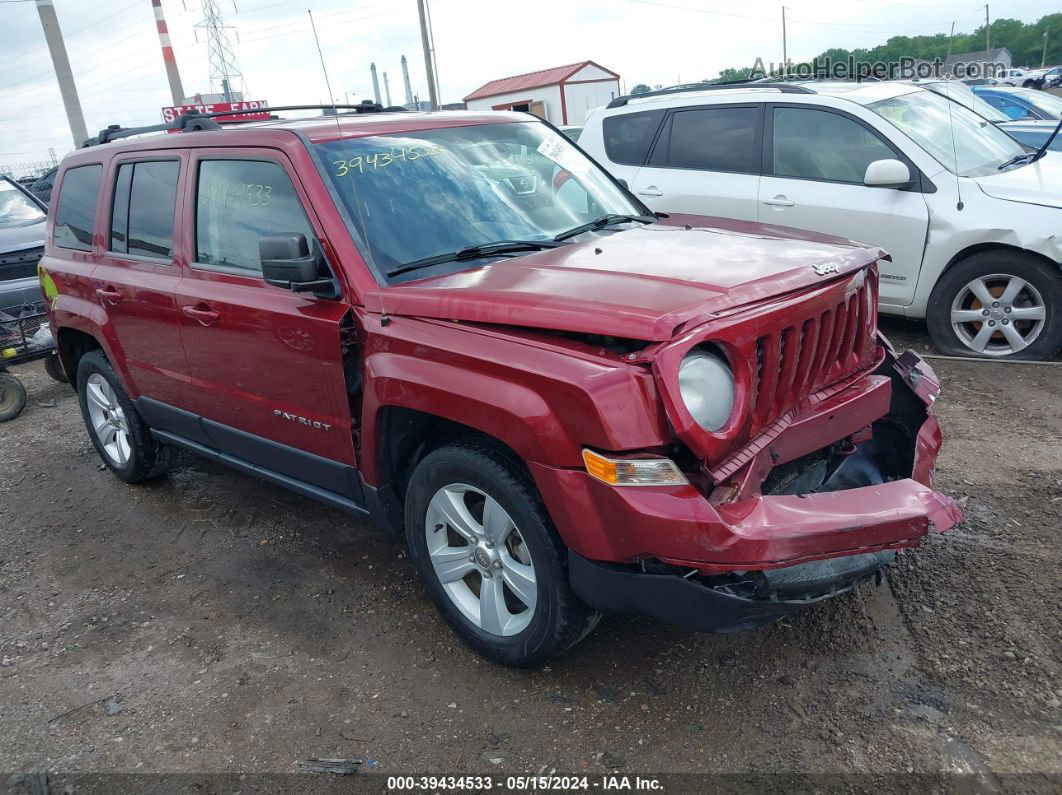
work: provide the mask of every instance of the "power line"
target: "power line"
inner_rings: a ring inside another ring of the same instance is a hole
[[[140,5],[140,0],[134,2],[117,11],[100,18],[65,35],[64,38],[68,41],[84,31],[109,19],[124,13],[135,6]],[[0,65],[31,55],[34,51],[30,50],[26,52],[0,61]],[[38,56],[29,63],[47,60],[47,56]],[[131,24],[141,24],[137,21],[123,26],[117,30],[127,29]],[[23,64],[22,67],[13,67],[16,68],[23,68],[29,64]]]

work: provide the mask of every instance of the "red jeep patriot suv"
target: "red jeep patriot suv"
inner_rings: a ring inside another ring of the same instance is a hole
[[[474,650],[503,663],[530,667],[568,648],[591,630],[600,611],[638,612],[704,631],[730,631],[758,626],[874,578],[900,548],[917,546],[932,525],[941,532],[963,518],[955,502],[932,489],[931,474],[942,437],[931,410],[939,382],[914,353],[898,356],[876,331],[877,263],[885,253],[844,239],[716,218],[653,215],[620,184],[549,124],[523,113],[356,113],[222,127],[206,116],[182,116],[177,133],[110,142],[144,130],[110,129],[62,162],[40,272],[63,366],[75,385],[89,435],[107,467],[130,484],[162,473],[174,448],[184,448],[330,504],[405,536],[413,563],[444,618]]]

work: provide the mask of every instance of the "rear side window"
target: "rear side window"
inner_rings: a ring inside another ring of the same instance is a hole
[[[53,244],[62,248],[86,251],[90,251],[92,247],[92,237],[96,216],[97,199],[103,170],[101,165],[87,165],[66,170],[61,186],[56,210],[53,237]]]
[[[265,161],[233,160],[208,160],[200,162],[197,192],[196,243],[196,263],[202,265],[260,273],[259,238],[265,235],[288,233],[302,233],[309,242],[313,239],[313,232],[294,188],[284,169],[277,163]]]
[[[645,111],[608,117],[603,120],[603,134],[605,151],[609,160],[615,163],[630,165],[643,165],[663,116],[663,111]]]
[[[174,218],[180,163],[175,161],[146,161],[122,164],[118,171],[112,208],[110,250],[131,255],[168,259],[172,258]]]
[[[668,155],[668,166],[673,167],[726,172],[759,173],[760,153],[759,133],[761,112],[758,107],[720,107],[675,112],[672,117]]]

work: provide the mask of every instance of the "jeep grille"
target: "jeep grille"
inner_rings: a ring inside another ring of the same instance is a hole
[[[834,382],[863,367],[873,346],[872,306],[873,292],[868,284],[863,284],[847,298],[824,311],[797,323],[757,338],[755,345],[756,364],[751,384],[749,437],[753,436],[819,388]]]

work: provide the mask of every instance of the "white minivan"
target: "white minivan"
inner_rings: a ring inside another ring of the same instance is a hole
[[[926,320],[935,345],[943,352],[956,355],[1046,359],[1062,349],[1062,154],[1049,152],[1033,162],[1036,153],[961,104],[910,83],[887,82],[869,83],[812,82],[699,86],[620,98],[588,114],[579,145],[619,178],[654,211],[728,217],[828,233],[880,246],[892,255],[881,271],[880,311]]]

